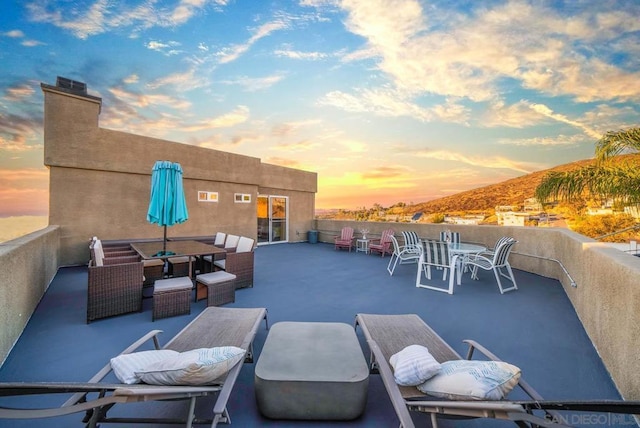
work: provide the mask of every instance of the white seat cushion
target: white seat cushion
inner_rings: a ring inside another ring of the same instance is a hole
[[[241,237],[236,248],[236,253],[250,252],[253,248],[253,246],[254,240],[250,238],[245,237]]]
[[[176,290],[188,288],[192,288],[193,284],[190,278],[186,277],[177,277],[168,279],[157,280],[154,285],[154,292]]]
[[[206,285],[210,285],[218,283],[236,279],[236,275],[232,274],[222,271],[215,271],[217,272],[212,272],[204,274],[197,275],[196,281]]]
[[[238,244],[240,237],[236,235],[227,235],[224,248],[227,249],[236,248]]]
[[[177,256],[179,257],[174,257],[168,258],[168,261],[173,264],[186,263],[188,263],[190,259],[190,257],[186,256]]]
[[[224,260],[219,260],[214,262],[214,264],[215,266],[220,268],[224,270],[225,270],[226,263],[226,259],[222,259]]]

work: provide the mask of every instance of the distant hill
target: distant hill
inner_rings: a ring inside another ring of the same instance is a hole
[[[567,171],[580,168],[594,163],[595,159],[587,159],[557,166],[553,168],[532,173],[502,182],[459,193],[449,196],[405,207],[404,212],[422,212],[426,214],[436,213],[477,212],[492,210],[497,206],[504,205],[510,205],[521,206],[525,200],[534,196],[535,189],[539,185],[546,174],[552,171]],[[615,162],[631,162],[640,168],[640,154],[630,154],[615,157]]]

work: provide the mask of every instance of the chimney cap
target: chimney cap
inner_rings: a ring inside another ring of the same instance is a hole
[[[73,80],[65,77],[57,76],[56,83],[56,87],[60,88],[75,94],[82,95],[87,95],[87,87],[86,83]]]

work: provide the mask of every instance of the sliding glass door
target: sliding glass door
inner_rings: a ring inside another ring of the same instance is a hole
[[[281,242],[287,242],[288,238],[287,234],[288,228],[288,197],[282,196],[259,195],[257,202],[257,210],[258,244],[263,244]]]

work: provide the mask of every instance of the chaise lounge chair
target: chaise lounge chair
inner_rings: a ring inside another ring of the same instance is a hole
[[[431,355],[440,363],[453,360],[462,360],[462,357],[439,336],[416,314],[391,315],[357,314],[355,321],[355,329],[360,326],[371,351],[370,366],[372,373],[379,373],[398,417],[402,428],[414,428],[414,423],[409,411],[430,413],[432,427],[437,428],[438,424],[437,417],[452,418],[491,418],[509,420],[521,427],[551,426],[556,427],[562,426],[568,420],[557,410],[565,410],[635,414],[640,413],[640,401],[578,401],[568,402],[546,401],[521,377],[517,384],[531,400],[524,401],[508,401],[504,400],[486,401],[465,400],[457,401],[433,397],[421,392],[416,386],[401,386],[397,384],[389,361],[392,356],[410,345],[418,344],[426,347]],[[465,340],[469,347],[466,359],[470,361],[476,349],[491,361],[502,361],[476,341]]]
[[[110,423],[130,424],[139,423],[163,423],[182,424],[189,428],[195,423],[200,424],[206,423],[215,428],[218,423],[230,423],[226,405],[243,364],[239,363],[232,367],[226,375],[216,380],[215,384],[199,386],[172,386],[141,384],[109,384],[100,382],[112,371],[111,363],[107,363],[95,376],[85,383],[64,383],[52,382],[30,383],[17,382],[13,383],[0,383],[0,397],[70,393],[75,394],[59,407],[49,408],[9,408],[0,406],[0,419],[33,419],[60,416],[82,412],[87,412],[83,422],[89,427],[95,427],[99,424]],[[226,346],[234,346],[245,350],[244,362],[253,362],[253,340],[263,319],[268,330],[267,313],[266,308],[230,308],[208,307],[162,348],[182,352],[193,349]],[[190,400],[188,413],[184,419],[164,419],[147,416],[109,418],[107,413],[116,404],[165,400]],[[205,419],[195,418],[195,400],[199,397],[217,394],[212,417]],[[155,349],[160,349],[157,336],[162,330],[153,330],[123,351],[120,355],[132,353],[152,339]]]

